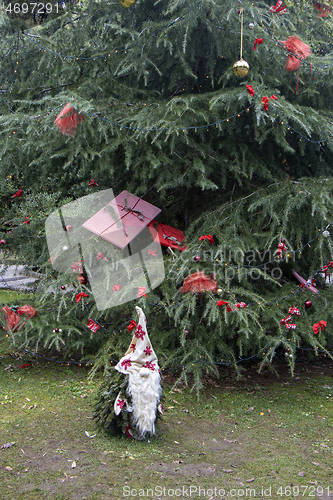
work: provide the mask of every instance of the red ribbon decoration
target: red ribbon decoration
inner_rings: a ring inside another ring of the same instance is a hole
[[[248,84],[247,83],[246,87],[250,95],[250,96],[254,96],[255,92],[252,86]]]
[[[131,320],[129,325],[127,327],[128,330],[131,331],[135,328],[137,327],[137,323],[133,320]]]
[[[2,239],[0,240],[0,244],[5,244],[6,242],[6,240]]]
[[[231,312],[231,308],[229,304],[229,302],[221,300],[217,302],[217,306],[226,305],[227,307],[227,312]]]
[[[294,306],[293,305],[290,309],[289,307],[289,314],[300,316],[300,310]]]
[[[21,197],[23,192],[24,191],[20,189],[20,190],[17,191],[12,197],[12,198]]]
[[[26,216],[25,215],[25,219],[24,224],[30,224],[29,218]]]
[[[143,296],[145,296],[147,299],[147,294],[145,293],[146,289],[145,287],[140,287],[139,285],[138,290],[138,292],[137,297],[139,298]]]
[[[267,111],[268,109],[268,104],[269,100],[268,96],[264,96],[261,101],[264,105],[264,110]]]
[[[99,254],[98,252],[97,259],[102,259],[108,262],[108,259],[105,257],[104,257],[102,252],[100,252]]]
[[[244,308],[248,305],[244,302],[240,302],[240,303],[235,304],[237,308]]]
[[[209,234],[208,235],[204,235],[200,237],[199,236],[199,241],[202,241],[206,239],[213,245],[214,243],[213,236]]]
[[[85,292],[81,292],[77,294],[76,297],[76,302],[78,303],[80,302],[82,297],[88,297],[88,296]]]
[[[78,272],[81,274],[83,273],[83,271],[81,263],[83,261],[76,261],[75,264],[71,265],[71,271],[72,269],[71,274],[72,274],[77,271]]]
[[[300,312],[299,309],[294,306],[293,306],[288,310],[289,314],[286,318],[282,319],[280,322],[281,325],[285,325],[287,329],[295,329],[297,325],[289,323],[291,319],[291,315],[295,315],[300,316]]]
[[[89,319],[88,322],[87,326],[92,332],[96,333],[98,329],[102,328],[94,321],[95,320]]]
[[[282,5],[283,3],[283,1],[282,0],[278,0],[278,1],[275,6],[271,6],[270,11],[274,13],[278,13],[281,15],[287,12],[287,7]]]
[[[277,257],[280,258],[282,257],[282,251],[286,252],[287,250],[287,248],[285,244],[285,240],[284,239],[278,244]]]
[[[319,272],[324,272],[326,277],[327,275],[328,277],[328,269],[329,267],[333,267],[333,261],[330,261],[329,264],[323,266],[323,269]]]
[[[92,178],[92,180],[88,182],[88,186],[90,187],[94,186],[98,186],[98,183],[94,180]]]
[[[318,334],[319,330],[323,330],[323,328],[327,326],[327,321],[322,320],[318,322],[320,323],[315,323],[313,326],[313,330],[314,334]]]
[[[254,50],[256,50],[256,46],[257,44],[259,45],[263,43],[263,39],[261,38],[256,38],[254,42],[253,49]]]

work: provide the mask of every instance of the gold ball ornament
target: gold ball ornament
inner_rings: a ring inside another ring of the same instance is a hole
[[[220,288],[217,289],[217,294],[220,295],[223,293],[223,290]]]
[[[233,69],[234,74],[238,77],[245,77],[247,74],[249,70],[249,65],[245,60],[241,59],[239,61],[235,62],[232,69]]]
[[[126,8],[128,8],[134,5],[135,1],[136,0],[119,0],[121,5]]]

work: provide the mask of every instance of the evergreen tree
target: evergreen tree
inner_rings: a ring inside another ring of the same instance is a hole
[[[237,364],[239,357],[256,355],[269,365],[281,346],[292,368],[299,346],[307,345],[316,350],[331,347],[329,300],[331,293],[319,271],[332,260],[332,239],[320,236],[330,227],[332,208],[332,21],[330,11],[322,18],[311,1],[285,1],[281,6],[265,1],[240,3],[236,1],[182,0],[121,2],[65,2],[62,11],[36,19],[27,13],[16,19],[7,9],[1,16],[1,175],[1,232],[8,254],[49,274],[43,285],[41,313],[16,335],[18,341],[35,348],[39,345],[65,347],[70,353],[79,349],[86,356],[99,350],[99,364],[109,365],[109,355],[120,356],[129,339],[120,333],[131,316],[131,303],[99,313],[94,307],[91,295],[77,304],[74,296],[81,291],[89,292],[89,284],[73,283],[73,277],[50,272],[45,241],[44,220],[54,209],[85,195],[111,187],[116,194],[126,189],[162,209],[161,220],[186,232],[187,251],[165,254],[167,280],[147,298],[141,298],[147,316],[153,313],[156,320],[152,335],[160,360],[169,358],[169,366],[183,366],[182,376],[195,372],[195,386],[200,389],[202,372],[216,370],[214,362]],[[219,293],[181,293],[178,289],[189,274],[200,271],[216,275]],[[68,102],[82,115],[74,137],[62,134],[53,122]],[[312,308],[303,306],[311,291],[299,289],[291,269],[306,277],[316,275],[320,294],[311,295]],[[292,305],[300,308],[295,330],[280,323]],[[248,74],[241,78],[234,74],[232,65],[242,57],[250,64]],[[303,52],[290,52],[285,42],[294,35],[309,47]],[[94,334],[86,328],[89,315],[105,327]],[[312,324],[326,319],[327,328],[314,335]],[[288,249],[277,262],[274,257],[282,239]],[[300,64],[299,70],[285,71],[287,58],[295,66]],[[199,236],[214,235],[213,243]],[[88,187],[92,178],[99,186]],[[66,286],[69,293],[63,294],[60,286]],[[228,303],[217,307],[218,299]],[[247,307],[237,307],[243,301]]]

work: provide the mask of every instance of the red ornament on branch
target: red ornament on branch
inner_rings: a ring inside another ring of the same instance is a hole
[[[70,103],[67,104],[57,117],[54,122],[63,135],[71,137],[75,137],[77,127],[85,118],[83,114],[78,112],[74,109]]]

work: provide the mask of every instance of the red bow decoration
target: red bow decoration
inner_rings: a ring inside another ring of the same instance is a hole
[[[37,310],[33,308],[33,307],[29,305],[25,305],[20,307],[13,307],[15,306],[10,307],[6,305],[1,308],[1,310],[6,316],[7,326],[3,327],[7,331],[12,330],[13,332],[20,330],[25,323],[20,324],[20,314],[28,318],[31,318],[37,315]]]
[[[287,12],[287,7],[282,5],[283,3],[283,1],[282,0],[278,0],[278,1],[275,6],[271,6],[270,11],[274,13],[278,13],[281,15]]]
[[[285,240],[283,238],[279,244],[278,243],[277,257],[280,258],[282,257],[282,253],[283,251],[286,252],[287,250],[287,248],[285,244]]]
[[[294,306],[293,305],[290,309],[289,307],[289,314],[300,316],[300,310]]]
[[[88,182],[88,186],[90,187],[94,186],[98,186],[98,183],[94,180],[92,178],[92,180]]]
[[[25,219],[24,224],[30,224],[29,218],[26,216],[25,215]]]
[[[157,254],[157,249],[153,250],[149,249],[148,251],[148,255],[156,256]]]
[[[79,272],[81,275],[83,272],[82,266],[81,262],[83,261],[76,261],[75,264],[71,265],[71,271],[72,269],[71,274],[73,274],[75,272]]]
[[[255,92],[252,86],[248,84],[247,83],[246,87],[250,95],[250,96],[254,96]]]
[[[292,71],[297,70],[297,84],[296,89],[294,93],[296,93],[298,88],[299,78],[299,68],[303,59],[307,59],[312,53],[310,49],[309,45],[305,44],[299,37],[295,36],[291,36],[285,41],[279,40],[283,47],[293,54],[288,54],[286,63],[285,68],[288,71]],[[311,74],[312,77],[312,66],[310,62]]]
[[[322,320],[318,322],[320,323],[315,323],[313,326],[313,330],[314,334],[318,334],[319,330],[323,330],[323,328],[327,326],[327,321]]]
[[[102,259],[108,262],[108,259],[107,258],[103,256],[102,252],[100,252],[99,254],[98,252],[97,259]]]
[[[147,294],[145,293],[146,289],[145,287],[140,287],[139,285],[138,290],[138,292],[137,297],[139,298],[143,296],[145,296],[147,299]]]
[[[12,198],[21,197],[23,192],[24,191],[20,189],[20,190],[17,191],[12,197]]]
[[[300,316],[300,312],[299,309],[294,306],[293,306],[288,310],[289,314],[286,318],[282,319],[280,322],[281,325],[285,325],[287,329],[295,329],[297,325],[295,324],[291,324],[289,323],[291,319],[291,315],[295,315]]]
[[[24,364],[19,367],[20,368],[25,368],[30,367],[33,365],[29,364]]]
[[[256,38],[254,42],[253,49],[254,50],[256,50],[256,46],[257,44],[259,45],[263,43],[263,39],[261,38]]]
[[[6,240],[2,239],[0,240],[0,244],[5,244],[6,242]]]
[[[82,297],[88,297],[88,296],[85,292],[81,292],[77,294],[76,295],[76,302],[78,303],[80,302]]]
[[[131,320],[129,325],[127,327],[128,330],[131,331],[135,328],[137,327],[137,323],[133,320]]]
[[[121,285],[117,284],[116,283],[113,287],[112,291],[114,292],[115,291],[119,291],[122,287]]]
[[[327,275],[328,277],[328,269],[329,267],[333,267],[333,261],[330,261],[329,264],[323,266],[323,269],[319,272],[324,272],[326,277]]]
[[[264,96],[261,101],[264,105],[264,110],[267,111],[268,109],[268,104],[269,100],[268,96]]]
[[[99,328],[100,330],[101,326],[98,325],[94,320],[90,319],[89,318],[87,326],[92,332],[96,333]]]
[[[232,309],[231,308],[229,304],[229,302],[221,300],[220,299],[217,303],[217,307],[218,306],[226,305],[227,307],[227,312],[231,312]]]
[[[199,238],[199,241],[202,241],[206,239],[213,245],[214,243],[213,236],[209,234],[208,235],[204,235]]]
[[[70,103],[67,104],[60,113],[57,117],[54,122],[58,128],[62,133],[62,134],[73,138],[76,134],[76,130],[78,125],[85,119],[84,115],[80,113],[80,114],[72,107]]]
[[[267,111],[268,109],[268,104],[269,100],[268,96],[264,96],[261,101],[264,105],[264,110]],[[273,94],[270,98],[270,99],[275,100],[277,100],[277,97]]]

